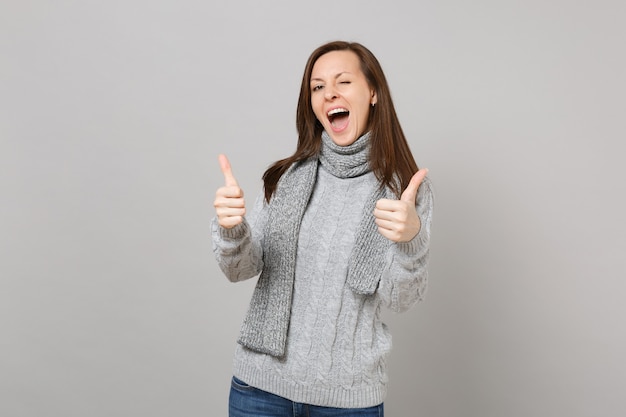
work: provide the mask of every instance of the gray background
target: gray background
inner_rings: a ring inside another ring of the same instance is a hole
[[[295,108],[304,61],[315,47],[334,38],[361,41],[376,54],[385,69],[401,121],[420,165],[429,167],[436,189],[430,289],[426,301],[405,314],[385,316],[394,334],[388,416],[577,416],[623,415],[626,382],[625,267],[626,231],[623,169],[626,109],[625,1],[316,1],[217,2],[193,0],[56,1],[8,0],[0,6],[0,416],[225,416],[233,348],[254,283],[228,284],[212,257],[209,229],[214,191],[222,182],[216,155],[226,152],[250,203],[261,187],[260,175],[271,162],[295,150]]]

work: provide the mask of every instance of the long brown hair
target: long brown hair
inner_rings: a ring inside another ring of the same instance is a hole
[[[334,41],[318,47],[310,56],[305,67],[297,108],[296,124],[298,133],[297,149],[292,156],[278,161],[269,167],[263,175],[265,200],[269,202],[276,189],[279,179],[293,163],[318,155],[321,148],[321,134],[323,130],[322,124],[317,120],[312,108],[310,81],[314,64],[323,55],[329,52],[349,50],[355,53],[359,59],[361,68],[370,87],[377,93],[377,104],[370,108],[367,130],[371,131],[370,166],[382,186],[388,186],[398,198],[409,183],[411,178],[418,169],[398,119],[387,82],[381,67],[375,56],[364,46],[355,42]]]

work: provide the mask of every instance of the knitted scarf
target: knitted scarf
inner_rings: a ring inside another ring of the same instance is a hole
[[[294,164],[284,173],[269,204],[263,249],[264,267],[255,288],[247,315],[244,320],[238,342],[247,348],[278,357],[284,356],[290,318],[299,228],[317,178],[317,170],[320,163],[332,174],[341,178],[355,177],[370,171],[368,159],[369,153],[370,133],[365,134],[352,144],[344,147],[336,145],[327,133],[322,132],[322,146],[319,157],[314,157]],[[347,283],[354,292],[361,294],[373,294],[377,289],[384,263],[384,256],[391,242],[379,234],[372,214],[377,200],[391,197],[386,188],[377,188],[368,199],[364,207],[349,262]]]

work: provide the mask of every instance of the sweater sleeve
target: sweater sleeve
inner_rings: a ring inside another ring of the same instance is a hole
[[[249,215],[245,217],[242,223],[230,229],[221,227],[215,216],[211,222],[211,226],[213,245],[213,251],[220,268],[230,282],[239,282],[256,276],[261,272],[263,265],[262,235],[267,216],[267,211],[263,199],[262,191],[257,198]]]
[[[391,244],[387,259],[388,263],[379,284],[378,293],[384,305],[395,312],[405,312],[416,303],[422,300],[427,289],[428,279],[428,270],[430,238],[430,231],[434,201],[431,181],[427,176],[420,186],[418,191],[416,208],[421,224],[420,231],[411,241]]]

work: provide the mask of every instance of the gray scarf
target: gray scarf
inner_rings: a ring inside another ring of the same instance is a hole
[[[314,187],[319,163],[335,176],[342,178],[356,177],[370,171],[368,159],[370,134],[365,134],[352,144],[345,147],[337,146],[324,131],[322,137],[322,148],[319,156],[295,163],[282,175],[268,208],[269,212],[265,232],[263,252],[264,267],[253,293],[249,309],[242,326],[239,343],[250,349],[278,357],[284,356],[290,317],[298,238],[301,221]],[[347,283],[353,291],[359,294],[373,294],[376,290],[381,277],[385,254],[391,242],[378,233],[372,214],[377,200],[391,197],[386,189],[377,188],[365,204],[349,262]]]

